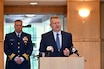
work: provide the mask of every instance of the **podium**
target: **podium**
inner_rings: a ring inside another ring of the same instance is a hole
[[[39,60],[39,69],[84,69],[84,57],[40,57]]]

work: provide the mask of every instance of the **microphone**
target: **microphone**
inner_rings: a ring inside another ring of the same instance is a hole
[[[77,49],[72,46],[71,49],[72,53],[78,54],[76,55],[79,57],[80,57],[80,53],[79,55],[78,50],[75,50]]]
[[[45,52],[40,52],[38,57],[45,57]]]
[[[52,51],[53,53],[54,50],[52,46],[47,46],[46,51],[47,49],[48,54],[47,52],[47,57],[49,57]]]

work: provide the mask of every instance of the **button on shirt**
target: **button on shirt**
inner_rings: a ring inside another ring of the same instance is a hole
[[[62,45],[62,38],[61,31],[57,32],[52,31],[54,32],[53,33],[55,41],[56,41],[57,36],[55,35],[59,34],[58,37],[59,35],[60,45],[60,49]]]

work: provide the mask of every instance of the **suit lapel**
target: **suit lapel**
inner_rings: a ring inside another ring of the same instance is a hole
[[[62,40],[62,47],[61,48],[65,45],[64,42],[65,44],[65,39],[64,34],[61,30]]]
[[[52,31],[51,34],[50,38],[52,39],[52,43],[55,43],[56,44],[53,33]]]
[[[56,42],[54,38],[53,32],[51,31],[50,35],[51,33],[50,38],[52,41],[51,43],[53,44],[53,47],[54,45],[56,49],[57,47],[57,46]]]
[[[11,33],[14,35],[11,37],[17,41],[18,41],[18,38],[15,32]]]
[[[15,32],[13,32],[13,36],[15,36],[15,38],[18,38]]]

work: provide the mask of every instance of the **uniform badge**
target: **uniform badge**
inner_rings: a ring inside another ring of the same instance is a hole
[[[28,40],[29,39],[25,36],[24,35],[23,40],[26,46]]]

